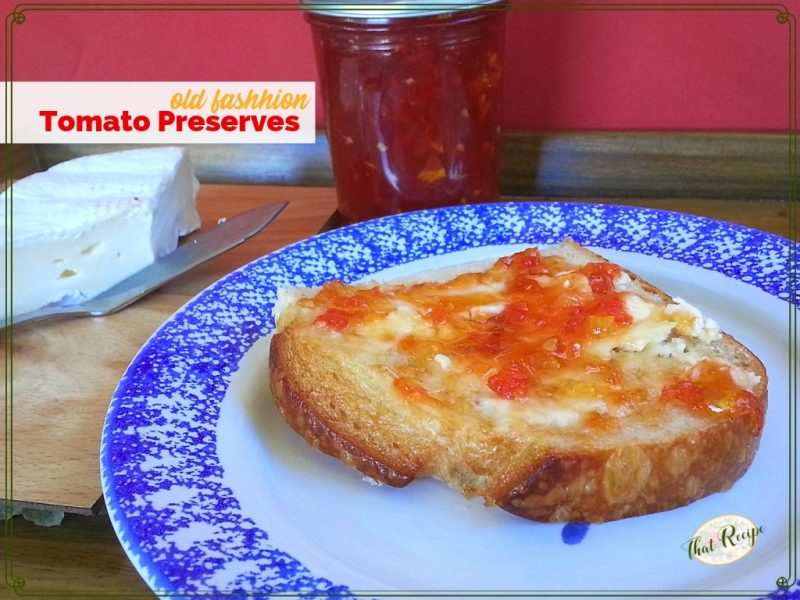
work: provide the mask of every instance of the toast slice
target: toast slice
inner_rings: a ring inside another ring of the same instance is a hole
[[[468,496],[482,496],[486,502],[531,520],[559,522],[601,522],[672,509],[732,486],[747,470],[758,447],[767,405],[767,373],[758,358],[689,304],[668,294],[568,239],[557,247],[528,250],[499,260],[485,268],[422,283],[346,285],[333,281],[316,290],[291,290],[281,295],[270,353],[271,388],[280,414],[309,444],[355,468],[376,481],[398,487],[422,477],[436,477]]]

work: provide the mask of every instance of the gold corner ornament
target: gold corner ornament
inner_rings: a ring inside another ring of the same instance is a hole
[[[776,15],[776,19],[777,23],[781,24],[785,24],[789,22],[791,14],[789,10],[785,9],[786,10],[781,11]]]

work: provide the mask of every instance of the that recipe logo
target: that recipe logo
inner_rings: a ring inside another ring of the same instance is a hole
[[[13,115],[11,123],[14,143],[163,143],[167,144],[206,143],[313,143],[315,139],[315,91],[313,82],[14,82],[12,90],[12,110],[6,110],[6,116]]]
[[[764,526],[758,526],[748,518],[738,515],[722,515],[711,519],[702,524],[690,539],[681,546],[687,552],[689,558],[710,565],[726,565],[741,559],[753,549],[759,536],[764,532]]]

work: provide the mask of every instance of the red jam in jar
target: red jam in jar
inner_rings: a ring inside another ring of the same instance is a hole
[[[500,144],[499,137],[505,4],[497,1],[455,5],[447,8],[415,8],[412,2],[378,12],[344,4],[316,6],[307,1],[306,19],[311,23],[322,89],[340,215],[347,223],[417,209],[497,200]]]

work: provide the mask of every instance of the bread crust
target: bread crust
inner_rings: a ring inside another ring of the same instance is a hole
[[[377,455],[362,447],[353,438],[336,430],[337,424],[325,420],[314,408],[314,404],[309,401],[311,393],[299,378],[300,373],[295,369],[289,368],[292,363],[291,350],[284,334],[278,333],[272,337],[270,356],[270,385],[276,405],[287,423],[313,447],[335,458],[356,469],[377,482],[384,483],[394,487],[404,487],[413,481],[417,470],[412,465],[396,463],[389,466],[389,457]],[[336,391],[319,390],[326,396]],[[339,423],[340,428],[345,424]]]
[[[762,378],[754,391],[760,405],[754,416],[708,419],[701,425],[653,441],[609,446],[591,442],[566,447],[531,439],[531,448],[506,448],[468,419],[448,430],[476,442],[469,448],[461,447],[443,431],[433,435],[424,425],[426,412],[395,398],[382,398],[378,388],[362,385],[365,374],[348,372],[329,348],[309,346],[309,339],[290,327],[273,336],[270,353],[270,385],[277,406],[287,423],[310,444],[378,482],[403,488],[417,477],[434,476],[468,495],[481,495],[487,503],[528,519],[549,522],[602,522],[674,509],[714,493],[727,490],[748,470],[758,448],[767,405],[767,372],[758,358],[726,333],[717,344],[730,362]],[[673,298],[634,274],[627,273],[645,291],[669,303]],[[578,250],[594,260],[606,260],[577,246]],[[494,462],[480,463],[480,457],[492,453]],[[398,421],[412,429],[396,432]],[[445,424],[453,415],[437,415]],[[383,409],[398,411],[384,415]]]
[[[604,522],[674,509],[714,493],[727,490],[744,474],[752,462],[760,440],[745,422],[732,420],[679,437],[670,443],[640,444],[609,450],[564,454],[550,454],[524,472],[513,485],[497,491],[496,504],[509,512],[532,520],[554,522]]]

